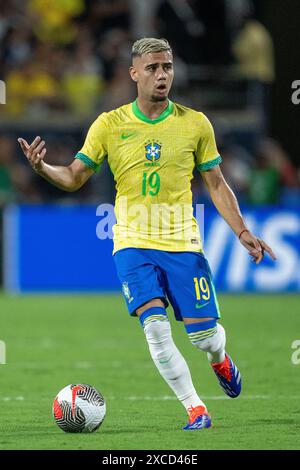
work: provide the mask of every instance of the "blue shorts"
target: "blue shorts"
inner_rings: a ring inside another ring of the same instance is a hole
[[[170,252],[152,249],[126,248],[115,252],[114,258],[124,297],[130,314],[136,317],[136,310],[151,299],[158,298],[162,299],[166,307],[171,304],[173,308],[176,320],[182,321],[183,317],[192,318],[220,318],[218,303],[208,262],[202,253],[192,252]]]

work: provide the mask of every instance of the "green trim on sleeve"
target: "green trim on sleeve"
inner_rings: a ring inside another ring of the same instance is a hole
[[[95,163],[95,162],[86,155],[80,152],[78,152],[74,157],[80,160],[87,166],[97,172],[100,170],[100,166],[102,166]]]
[[[218,157],[213,160],[209,161],[208,162],[197,165],[198,172],[199,171],[206,171],[212,168],[217,165],[219,165],[222,161],[222,160],[221,156],[216,156]]]

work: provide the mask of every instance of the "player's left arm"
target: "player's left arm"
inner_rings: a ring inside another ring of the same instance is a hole
[[[263,258],[266,251],[274,261],[276,257],[271,248],[261,239],[252,234],[245,224],[236,198],[233,192],[227,183],[218,164],[207,171],[201,171],[201,175],[210,194],[212,201],[220,214],[229,225],[238,237],[240,234],[240,243],[246,248],[256,264],[259,264]]]

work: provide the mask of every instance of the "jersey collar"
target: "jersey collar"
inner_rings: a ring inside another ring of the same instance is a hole
[[[150,119],[139,110],[137,103],[137,98],[132,104],[132,110],[134,115],[139,119],[147,123],[151,124],[155,124],[160,122],[167,118],[168,116],[172,114],[174,106],[174,103],[170,100],[168,100],[168,105],[164,111],[163,111],[159,117],[153,120]]]

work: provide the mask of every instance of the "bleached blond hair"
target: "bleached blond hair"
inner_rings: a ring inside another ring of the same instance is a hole
[[[132,59],[136,57],[140,57],[144,54],[151,53],[163,52],[167,51],[172,54],[172,49],[169,43],[166,39],[162,38],[158,39],[156,38],[143,38],[134,42],[132,49]]]

